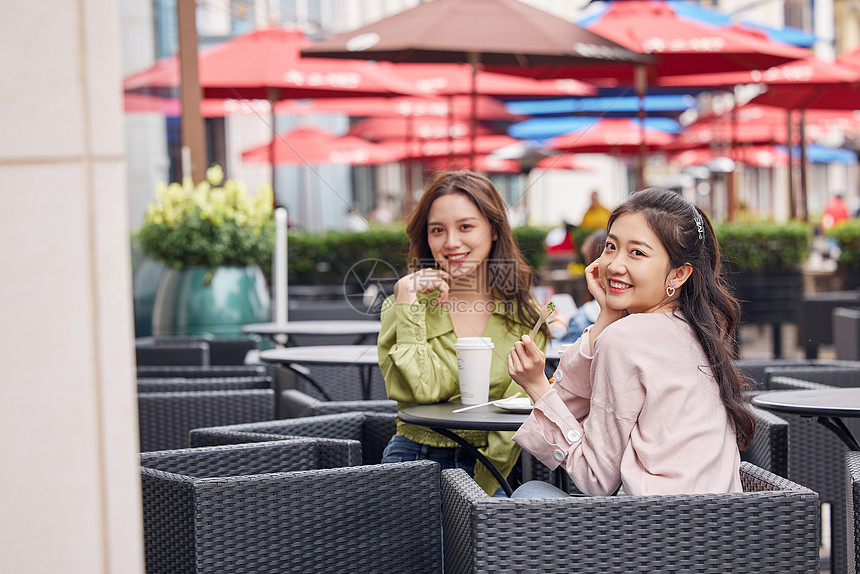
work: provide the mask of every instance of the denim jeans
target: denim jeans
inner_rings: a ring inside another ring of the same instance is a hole
[[[465,470],[470,476],[474,476],[475,457],[462,447],[435,447],[415,442],[401,435],[395,435],[390,440],[383,453],[382,463],[387,463],[420,460],[431,460],[440,464],[441,469],[460,468]]]

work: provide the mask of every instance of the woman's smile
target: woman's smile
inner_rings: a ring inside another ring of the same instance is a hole
[[[608,280],[609,290],[614,293],[621,293],[632,287],[630,284],[615,279]]]
[[[451,254],[445,255],[446,260],[453,265],[459,264],[465,262],[468,255],[468,253],[460,253],[458,254]]]

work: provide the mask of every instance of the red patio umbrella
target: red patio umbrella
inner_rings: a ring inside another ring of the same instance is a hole
[[[271,114],[271,104],[266,100],[251,100],[217,99],[207,98],[201,100],[201,115],[205,118],[223,117],[232,115]],[[127,92],[124,95],[124,112],[129,113],[157,113],[167,116],[180,116],[182,108],[181,100],[177,98],[167,98],[155,95]]]
[[[435,96],[429,97],[406,96],[386,98],[332,98],[309,100],[285,100],[277,103],[275,109],[277,113],[302,114],[317,113],[341,113],[355,117],[433,117],[469,119],[471,112],[471,101],[469,97],[460,95],[448,98]],[[482,120],[518,121],[525,117],[508,112],[503,102],[491,96],[478,95],[476,109],[478,118]]]
[[[256,30],[214,46],[199,53],[199,79],[204,97],[223,99],[254,99],[277,100],[284,98],[304,98],[358,96],[403,95],[412,93],[411,89],[388,70],[370,62],[348,62],[322,58],[304,58],[299,51],[311,45],[311,41],[299,30],[273,29]],[[169,95],[180,84],[179,59],[173,56],[159,60],[148,69],[127,76],[123,83],[125,91],[139,91]]]
[[[807,50],[770,41],[763,33],[738,27],[731,28],[711,26],[699,21],[679,16],[669,4],[661,0],[627,0],[611,2],[604,13],[587,24],[587,28],[635,52],[657,56],[647,68],[649,82],[665,76],[695,74],[703,71],[720,72],[768,68],[790,61],[811,56]],[[607,78],[624,85],[635,85],[635,70],[630,67],[601,67],[595,66],[580,68],[574,66],[558,67],[533,67],[528,76],[538,78]]]
[[[393,162],[403,159],[403,153],[392,146],[383,146],[352,135],[337,136],[331,132],[312,126],[300,126],[290,131],[278,135],[274,150],[275,154],[272,158],[272,146],[268,143],[250,148],[242,152],[242,161],[260,162],[291,165],[328,164],[372,165]]]
[[[358,96],[411,95],[410,88],[387,70],[371,62],[353,62],[316,58],[303,58],[299,52],[310,45],[310,40],[298,30],[264,29],[254,31],[214,46],[199,54],[199,82],[205,98],[255,100],[262,99],[274,102],[281,99]],[[176,56],[160,60],[146,70],[127,76],[124,80],[124,90],[171,96],[180,82],[179,62]],[[275,145],[274,116],[272,122],[272,145]],[[274,167],[272,181],[274,185]]]
[[[450,141],[429,139],[412,142],[409,153],[410,157],[421,158],[440,156],[470,156],[473,151],[477,154],[488,154],[520,141],[504,134],[489,133],[476,136],[472,141],[462,139]],[[398,140],[387,140],[392,144]],[[400,143],[406,143],[403,139]]]
[[[475,162],[473,166],[470,162],[470,158],[465,156],[453,157],[440,157],[430,158],[425,160],[425,167],[432,170],[467,169],[473,169],[488,173],[498,173],[511,174],[520,173],[522,169],[520,161],[512,159],[506,159],[494,157],[488,154],[479,154],[475,156]]]
[[[572,151],[579,153],[601,153],[621,155],[634,155],[639,152],[644,132],[644,145],[651,150],[657,150],[669,144],[673,139],[673,134],[645,126],[642,132],[636,122],[629,118],[602,118],[585,128],[573,131],[554,138],[546,145],[548,149]]]
[[[542,80],[508,74],[481,71],[475,78],[475,89],[477,94],[516,98],[589,96],[596,94],[597,90],[593,85],[570,78]],[[445,63],[398,63],[380,62],[380,65],[388,66],[418,94],[439,96],[462,95],[470,95],[472,88],[472,66],[467,64]]]
[[[537,78],[605,78],[615,84],[634,86],[641,103],[644,98],[648,83],[665,76],[698,73],[704,70],[719,72],[765,68],[809,56],[809,51],[769,41],[764,34],[747,29],[717,27],[679,16],[668,3],[658,0],[628,0],[612,2],[604,13],[586,25],[589,29],[633,51],[657,56],[651,65],[633,67],[559,67],[531,68],[529,76]],[[643,177],[645,147],[640,150],[640,181]],[[639,118],[644,121],[645,111],[640,102]]]
[[[787,144],[787,129],[785,123],[777,124],[769,122],[748,123],[739,122],[736,126],[724,121],[701,121],[689,125],[676,138],[662,148],[667,151],[719,146],[728,148],[735,144]]]
[[[437,63],[441,62],[470,63],[472,71],[470,92],[475,96],[478,92],[477,78],[479,65],[518,67],[559,64],[577,65],[612,62],[624,63],[643,62],[647,59],[561,18],[515,0],[435,0],[398,13],[358,29],[323,40],[302,51],[303,55],[408,62]]]
[[[732,87],[736,85],[758,83],[765,84],[769,87],[780,86],[793,86],[792,90],[798,92],[821,85],[852,83],[860,81],[860,72],[838,62],[830,63],[815,57],[809,57],[761,70],[752,70],[716,73],[700,73],[688,75],[660,77],[656,82],[661,86],[706,87]]]
[[[351,126],[348,133],[370,140],[379,141],[390,139],[416,139],[421,140],[432,139],[443,140],[463,138],[469,135],[471,128],[468,120],[455,120],[452,125],[447,118],[426,116],[412,119],[412,126],[407,125],[402,118],[390,117],[372,117],[360,120]],[[494,131],[479,124],[476,131],[477,136],[495,133]]]
[[[669,162],[674,162],[684,167],[707,164],[717,158],[726,157],[736,162],[745,164],[755,167],[771,167],[788,163],[786,154],[773,145],[746,145],[741,148],[733,148],[719,152],[706,147],[685,150],[670,155]]]
[[[543,169],[547,170],[552,169],[582,171],[593,171],[592,168],[582,163],[580,159],[573,153],[565,153],[565,154],[549,156],[541,159],[535,164],[535,168]]]
[[[317,209],[311,205],[319,205],[311,195],[311,165],[335,164],[368,165],[402,160],[402,151],[392,147],[380,146],[353,136],[339,137],[328,131],[312,126],[300,126],[288,132],[276,135],[276,145],[265,144],[243,151],[242,156],[244,161],[271,163],[273,165],[280,164],[303,165],[305,178],[304,187],[298,196],[302,218],[313,229],[318,228]]]

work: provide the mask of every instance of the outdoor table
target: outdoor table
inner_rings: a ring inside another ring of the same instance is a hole
[[[816,421],[835,433],[850,449],[855,451],[860,450],[857,440],[843,422],[841,418],[860,418],[860,388],[835,388],[829,389],[777,391],[767,392],[752,397],[751,401],[753,405],[770,411],[794,414],[810,419],[816,416]]]
[[[298,368],[297,365],[312,365],[358,367],[362,389],[363,400],[370,400],[372,368],[378,365],[378,353],[376,345],[322,345],[319,346],[291,347],[260,351],[260,359],[265,362],[281,364],[306,380],[320,392],[326,400],[331,400],[324,387],[318,382]]]
[[[398,418],[404,422],[429,428],[461,445],[474,455],[492,474],[509,498],[513,489],[495,465],[466,440],[449,429],[498,431],[516,431],[528,418],[528,414],[510,412],[493,405],[481,406],[456,414],[452,411],[465,407],[458,401],[418,405],[402,409],[398,414]],[[562,474],[557,476],[566,480],[566,474],[562,469]],[[566,481],[562,480],[563,489],[568,490]]]
[[[357,345],[366,342],[369,337],[377,335],[381,328],[381,322],[366,320],[321,320],[317,321],[295,321],[249,324],[242,327],[242,332],[268,336],[273,338],[279,335],[296,336],[304,335],[329,336],[341,336],[354,335],[358,338],[352,343]],[[287,346],[296,346],[291,336],[287,342]]]

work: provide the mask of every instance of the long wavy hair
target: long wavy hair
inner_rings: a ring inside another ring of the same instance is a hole
[[[751,385],[735,364],[735,336],[740,308],[721,273],[719,246],[711,223],[702,211],[675,192],[654,188],[649,188],[635,194],[615,209],[610,216],[607,229],[622,215],[633,213],[642,214],[667,251],[672,268],[691,265],[692,274],[679,289],[678,306],[685,320],[692,328],[706,355],[718,384],[722,401],[735,428],[739,447],[744,450],[751,442],[755,428],[755,419],[746,407],[743,392]]]
[[[539,319],[539,308],[531,294],[534,272],[522,255],[514,239],[507,217],[507,206],[490,180],[482,175],[468,170],[438,171],[428,181],[424,192],[418,204],[410,216],[406,229],[410,240],[408,256],[410,272],[435,262],[429,245],[427,224],[431,205],[438,197],[458,193],[466,196],[487,219],[495,236],[488,257],[487,274],[488,284],[495,298],[516,303],[512,308],[513,315],[505,315],[509,328],[517,324],[529,328]],[[549,336],[545,324],[541,329],[544,334]]]

